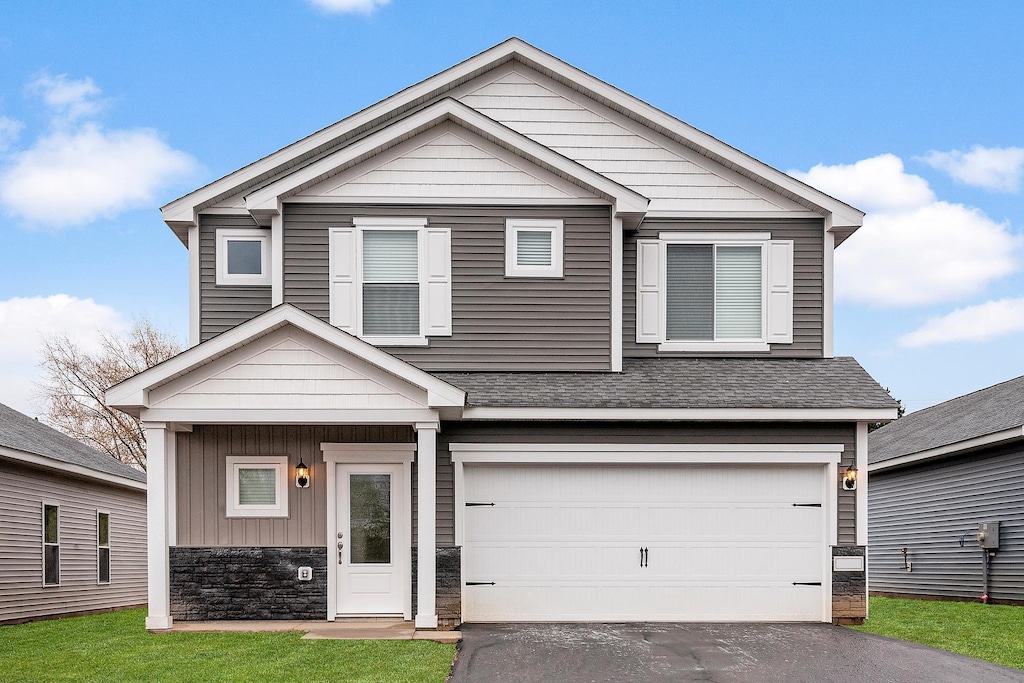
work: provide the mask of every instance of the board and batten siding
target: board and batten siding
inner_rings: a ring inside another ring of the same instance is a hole
[[[329,322],[328,258],[328,228],[352,226],[352,216],[425,216],[431,226],[452,229],[452,337],[429,337],[428,347],[386,347],[388,352],[424,370],[609,370],[611,361],[611,222],[609,206],[554,207],[354,206],[285,203],[284,216],[284,300]],[[564,220],[564,278],[505,278],[505,220],[509,218],[552,218]]]
[[[989,596],[994,600],[1024,601],[1024,445],[1018,443],[941,460],[930,460],[915,466],[871,473],[869,480],[869,590],[874,592],[970,599],[978,599],[983,592],[982,553],[975,538],[979,522],[1000,521],[1000,548],[991,562]],[[906,546],[912,571],[905,571],[902,550]],[[960,547],[960,537],[965,534],[964,545]]]
[[[639,230],[626,232],[623,242],[623,357],[714,356],[739,356],[788,358],[803,357],[821,358],[823,354],[824,248],[823,225],[820,220],[763,220],[748,223],[722,222],[645,221]],[[657,239],[659,232],[770,232],[772,240],[792,240],[794,244],[794,301],[793,344],[771,344],[769,353],[732,353],[658,352],[658,344],[638,344],[636,340],[636,267],[638,239]]]
[[[450,463],[450,443],[532,443],[725,444],[843,444],[844,448],[839,469],[843,470],[855,462],[855,425],[846,423],[808,423],[804,424],[772,423],[761,424],[751,423],[512,423],[479,423],[445,422],[439,435],[438,456]],[[838,480],[834,484],[838,492],[838,518],[837,539],[840,546],[856,546],[856,499],[854,491],[843,491]]]
[[[199,217],[200,243],[200,332],[202,342],[255,317],[271,308],[271,286],[216,285],[216,229],[233,228],[253,229],[257,227],[253,219],[246,215],[230,215],[204,214]]]
[[[27,620],[42,617],[141,605],[147,602],[146,491],[120,487],[88,479],[67,476],[51,470],[38,469],[0,460],[0,622]],[[60,585],[43,587],[42,508],[43,501],[59,505]],[[98,584],[97,511],[109,512],[110,583]]]

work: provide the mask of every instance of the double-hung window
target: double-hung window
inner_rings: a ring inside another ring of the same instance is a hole
[[[43,503],[42,508],[43,573],[43,585],[60,585],[60,552],[59,505]]]
[[[769,233],[661,233],[658,240],[639,240],[637,272],[637,342],[657,343],[662,351],[768,352],[770,343],[792,343],[792,241],[772,241]]]
[[[330,228],[330,319],[332,324],[369,342],[380,345],[427,345],[429,336],[450,336],[452,332],[451,311],[451,229],[428,226],[427,219],[403,217],[355,217],[351,228]]]
[[[109,513],[105,512],[97,512],[97,582],[103,584],[110,583],[110,527],[109,523],[110,517]]]

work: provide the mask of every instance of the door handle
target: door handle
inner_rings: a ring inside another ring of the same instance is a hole
[[[640,557],[640,567],[648,567],[648,559],[649,555],[648,548],[644,547],[639,547]]]

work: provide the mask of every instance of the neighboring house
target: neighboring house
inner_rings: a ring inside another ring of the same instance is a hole
[[[146,541],[146,475],[0,403],[0,623],[12,623],[59,615],[93,612],[145,604],[147,598]]]
[[[861,224],[863,214],[517,39],[511,39],[164,206],[164,220],[190,251],[191,349],[108,390],[108,403],[145,420],[149,447],[150,629],[169,628],[173,619],[335,618],[398,614],[427,629],[466,621],[855,620],[865,616],[866,491],[841,490],[847,468],[867,466],[867,423],[896,418],[896,404],[853,359],[832,356],[832,250]],[[309,466],[308,488],[297,488],[298,465]]]
[[[980,600],[1003,602],[1024,602],[1024,375],[910,414],[869,434],[870,586],[871,593]]]

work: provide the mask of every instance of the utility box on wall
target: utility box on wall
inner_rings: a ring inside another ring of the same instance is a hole
[[[994,522],[979,522],[978,527],[977,540],[980,547],[984,549],[999,549],[999,536],[1000,522],[996,521]]]

